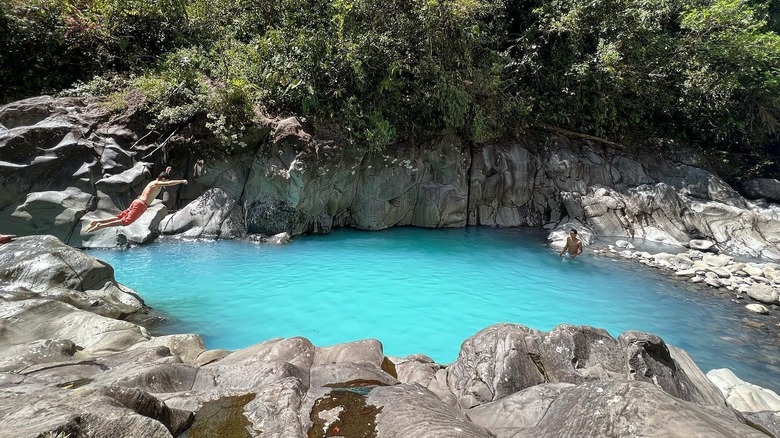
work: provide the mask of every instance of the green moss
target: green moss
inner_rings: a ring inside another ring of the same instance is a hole
[[[310,417],[313,425],[307,434],[308,438],[319,438],[339,436],[354,438],[371,438],[377,436],[376,427],[376,415],[381,412],[382,408],[367,404],[364,395],[357,392],[357,388],[373,389],[375,386],[368,388],[364,386],[353,386],[348,388],[336,388],[326,395],[315,401]],[[320,417],[320,413],[335,409],[339,409],[337,420],[329,422]],[[357,385],[368,383],[354,381],[353,384]]]
[[[243,414],[244,406],[255,398],[255,394],[248,394],[240,396],[225,397],[212,401],[207,402],[196,412],[194,424],[187,431],[187,436],[191,438],[209,438],[213,437],[228,438],[251,438],[251,424]]]

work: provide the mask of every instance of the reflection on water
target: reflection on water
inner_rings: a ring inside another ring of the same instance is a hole
[[[327,236],[298,237],[285,246],[257,245],[245,242],[166,242],[129,250],[90,251],[115,267],[117,280],[137,290],[151,306],[171,316],[171,321],[162,329],[168,332],[194,332],[202,335],[209,348],[237,349],[275,337],[303,336],[321,346],[367,338],[381,339],[387,355],[427,354],[442,364],[455,360],[462,341],[488,325],[508,321],[546,331],[561,323],[603,327],[616,337],[625,330],[649,331],[688,351],[703,370],[728,367],[743,379],[777,390],[780,379],[780,339],[775,318],[753,314],[726,294],[718,294],[672,280],[644,266],[587,253],[575,261],[559,259],[546,245],[545,236],[536,230],[475,228],[446,230],[404,228],[377,232],[338,230]]]

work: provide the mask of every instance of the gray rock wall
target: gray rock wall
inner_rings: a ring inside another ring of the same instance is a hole
[[[251,233],[326,233],[335,226],[374,230],[406,225],[423,227],[502,226],[542,226],[560,230],[564,224],[577,224],[593,237],[608,236],[645,239],[683,246],[693,239],[710,239],[720,250],[773,260],[780,260],[780,206],[762,201],[748,201],[709,170],[697,155],[679,146],[669,147],[663,159],[653,143],[627,148],[538,133],[520,141],[468,146],[455,137],[441,136],[419,144],[396,144],[381,152],[369,152],[326,138],[313,138],[295,118],[265,121],[257,126],[246,146],[226,154],[194,137],[175,136],[156,143],[108,119],[95,102],[42,97],[0,106],[0,232],[19,235],[49,233],[76,247],[109,247],[152,241],[160,234],[215,238],[236,238]],[[108,229],[87,236],[82,230],[87,221],[114,215],[130,204],[151,177],[173,162],[176,177],[188,178],[192,183],[169,196],[168,202],[156,201],[154,214],[147,213],[134,226]]]

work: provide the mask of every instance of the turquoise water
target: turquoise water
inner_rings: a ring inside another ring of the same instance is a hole
[[[444,364],[455,361],[462,341],[491,324],[503,322],[517,323],[545,331],[561,323],[603,327],[616,337],[626,329],[652,332],[689,352],[703,370],[729,367],[742,378],[772,389],[773,382],[780,382],[780,366],[776,328],[728,299],[695,289],[691,290],[646,267],[587,253],[574,261],[560,259],[546,244],[545,235],[536,230],[475,228],[440,230],[401,228],[378,232],[338,230],[329,235],[299,237],[284,246],[260,245],[247,242],[164,242],[128,250],[94,250],[89,253],[115,266],[117,280],[138,291],[150,306],[169,315],[170,321],[156,330],[168,333],[195,332],[202,336],[208,348],[238,349],[275,337],[304,336],[320,347],[372,337],[381,340],[387,355],[402,356],[421,352]]]

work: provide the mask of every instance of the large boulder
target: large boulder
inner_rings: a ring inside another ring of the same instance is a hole
[[[527,338],[540,334],[536,331],[519,325],[501,324],[486,328],[463,342],[458,358],[448,370],[447,382],[450,391],[457,397],[461,408],[469,408],[485,402],[497,400],[519,390],[545,382],[545,374],[537,365],[527,343]]]
[[[159,226],[162,235],[177,235],[190,238],[235,238],[246,237],[246,227],[242,207],[222,189],[215,188],[207,190],[197,199],[189,203],[182,209],[171,215],[166,216],[161,222]]]
[[[11,242],[0,245],[0,281],[12,283],[6,290],[11,297],[16,296],[41,298],[58,301],[100,315],[112,318],[127,318],[136,313],[146,311],[143,302],[135,292],[115,282],[113,267],[65,244],[53,236],[19,237]]]
[[[519,434],[501,436],[556,437],[568,436],[587,437],[606,437],[660,436],[685,438],[695,436],[758,438],[767,436],[751,427],[719,416],[705,407],[673,397],[653,384],[633,381],[609,381],[605,382],[587,382],[564,390],[547,408],[543,417],[533,426],[520,429]]]
[[[744,381],[736,376],[731,370],[725,369],[716,369],[708,372],[707,376],[721,391],[728,405],[741,412],[746,413],[752,413],[766,411],[771,411],[776,413],[780,413],[780,397],[775,392]]]
[[[770,202],[776,203],[780,203],[780,181],[776,179],[764,178],[760,178],[758,179],[752,179],[745,182],[742,187],[744,194],[751,199],[764,199]]]

